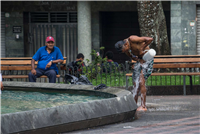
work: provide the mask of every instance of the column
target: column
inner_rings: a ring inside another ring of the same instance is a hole
[[[85,62],[87,58],[88,59],[91,61],[91,54],[90,56],[92,46],[91,39],[91,9],[90,2],[88,1],[78,1],[77,7],[78,13],[78,53],[83,53],[85,57],[84,60]]]

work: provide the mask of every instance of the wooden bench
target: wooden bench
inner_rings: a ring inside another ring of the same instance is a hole
[[[30,73],[31,69],[31,63],[32,57],[8,57],[6,58],[1,58],[1,72],[4,71],[29,71]],[[27,73],[25,76],[24,74],[20,75],[16,74],[17,75],[10,73],[12,74],[6,75],[2,74],[2,78],[5,79],[12,79],[17,78],[15,79],[22,78],[28,78],[28,77]],[[62,70],[63,70],[61,65],[60,64],[59,62],[58,66],[59,72]],[[66,59],[68,58],[64,57],[64,60],[62,64],[66,64]],[[44,75],[39,78],[46,78],[48,77]],[[56,75],[57,78],[60,78],[60,74]],[[35,62],[35,68],[37,67],[37,63],[39,62]],[[58,79],[59,84],[60,83],[60,79]]]
[[[200,69],[200,55],[161,55],[159,56],[155,56],[154,61],[153,69],[154,67],[154,69],[151,75],[152,76],[183,76],[183,94],[186,95],[186,91],[185,76],[189,76],[190,78],[190,89],[192,93],[192,76],[196,75],[200,75],[200,72],[193,72],[192,73],[191,68],[196,68]],[[130,62],[126,61],[126,89],[128,89],[128,77],[132,77],[132,73],[128,73],[129,71],[129,65],[135,63],[135,61]],[[169,69],[177,69],[181,70],[177,72],[175,71],[169,71]],[[183,69],[185,69],[188,68],[189,72],[183,71]],[[165,70],[164,72],[158,71],[160,69],[160,70],[164,69]],[[157,71],[155,71],[156,69]]]

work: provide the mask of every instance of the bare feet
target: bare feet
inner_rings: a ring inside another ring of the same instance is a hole
[[[147,109],[148,108],[144,107],[141,106],[137,108],[137,111],[147,111]]]

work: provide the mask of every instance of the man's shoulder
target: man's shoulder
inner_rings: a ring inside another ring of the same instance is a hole
[[[46,47],[47,46],[43,46],[39,48],[38,51],[44,51]]]
[[[59,51],[61,50],[56,46],[54,46],[54,50]]]
[[[43,47],[40,47],[37,51],[41,53],[45,50],[45,46],[41,46]],[[39,53],[38,52],[38,54],[39,54]]]
[[[60,49],[56,46],[54,46],[54,49]]]
[[[135,35],[131,35],[130,37],[129,35],[129,40],[132,41],[137,41],[140,37]]]
[[[45,50],[46,46],[43,46],[38,49],[40,50]]]

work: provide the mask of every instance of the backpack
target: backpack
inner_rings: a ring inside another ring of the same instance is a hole
[[[67,68],[69,69],[69,74],[78,76],[79,78],[80,76],[80,75],[82,72],[81,73],[82,69],[81,71],[81,66],[84,66],[84,62],[83,64],[79,64],[83,61],[78,60],[80,61],[73,61],[67,64]]]

